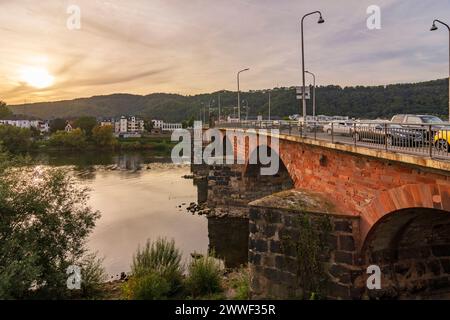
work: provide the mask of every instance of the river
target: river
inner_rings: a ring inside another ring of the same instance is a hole
[[[40,163],[52,166],[70,167],[82,184],[89,187],[90,191],[89,205],[94,209],[100,211],[102,215],[88,241],[88,248],[104,258],[104,267],[110,277],[116,277],[122,272],[129,272],[132,258],[138,247],[144,245],[147,239],[155,240],[159,237],[174,239],[177,247],[182,251],[184,263],[188,262],[192,253],[206,254],[209,249],[214,249],[217,255],[225,260],[225,264],[231,268],[247,262],[248,223],[241,219],[213,219],[188,213],[186,207],[193,202],[197,202],[198,191],[192,180],[183,178],[191,173],[188,165],[173,165],[169,159],[155,156],[147,151],[117,154],[111,153],[51,154],[42,154],[34,156]]]

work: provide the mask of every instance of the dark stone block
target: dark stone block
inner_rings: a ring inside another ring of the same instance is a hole
[[[259,254],[251,254],[253,255],[249,256],[249,260],[251,264],[256,265],[261,265],[261,255]]]
[[[441,278],[430,279],[429,282],[430,289],[438,290],[441,289],[448,288],[450,284],[450,280],[449,277],[439,277]]]
[[[328,235],[327,240],[327,244],[329,249],[332,250],[336,250],[338,246],[338,241],[337,236],[333,235]]]
[[[432,252],[434,256],[439,257],[450,256],[450,245],[436,245],[432,247]]]
[[[281,239],[284,241],[296,243],[298,240],[300,236],[300,232],[298,229],[290,228],[285,228],[287,227],[283,228],[279,231],[280,240]]]
[[[426,273],[426,266],[425,264],[421,262],[417,262],[415,265],[415,268],[418,276],[420,277]],[[449,262],[449,266],[450,268],[450,264]]]
[[[330,284],[329,282],[328,289],[329,295],[332,297],[344,299],[350,299],[350,292],[349,287],[336,283],[332,282]]]
[[[282,253],[282,250],[280,241],[271,240],[270,243],[270,251],[273,253]]]
[[[335,262],[338,263],[342,263],[352,265],[354,264],[353,254],[351,253],[339,251],[336,251],[335,254]]]
[[[254,247],[255,251],[262,252],[267,252],[268,250],[268,245],[266,240],[256,240],[254,244]]]
[[[438,260],[431,260],[433,261],[429,261],[427,265],[428,265],[428,269],[435,275],[440,275],[441,273],[441,266]]]
[[[249,211],[249,219],[255,221],[253,220],[258,220],[260,217],[260,213],[258,209],[257,208],[253,208],[251,207]]]
[[[277,255],[275,258],[275,266],[279,269],[284,269],[285,265],[285,256]]]
[[[339,264],[334,264],[330,267],[329,272],[332,276],[336,278],[340,278],[343,274],[346,274],[350,271],[347,268]]]
[[[296,259],[294,258],[278,255],[275,258],[275,265],[278,269],[290,272],[290,273],[297,274],[298,270],[298,263]]]
[[[336,231],[352,233],[352,225],[350,221],[344,220],[339,220],[334,222],[334,230]]]
[[[266,278],[272,281],[278,281],[280,277],[279,278],[279,274],[278,270],[271,268],[264,268],[264,272],[263,273]]]
[[[355,244],[353,236],[339,236],[340,248],[340,250],[349,251],[354,251],[355,249]]]
[[[272,237],[276,234],[275,233],[277,230],[276,226],[272,225],[266,225],[264,228],[264,235],[267,237]]]
[[[365,290],[365,288],[352,288],[354,287],[350,288],[350,298],[354,300],[361,300]]]
[[[252,222],[253,223],[249,223],[249,232],[252,234],[254,234],[258,232],[258,230],[256,224]]]
[[[295,287],[297,284],[297,279],[296,275],[288,272],[280,272],[279,277],[280,275],[280,281],[291,286],[291,287]]]
[[[444,259],[446,260],[441,260],[441,264],[443,269],[445,273],[450,274],[450,259]]]
[[[394,270],[395,268],[395,272],[402,275],[406,275],[410,269],[411,267],[410,265],[402,264],[396,264]]]
[[[268,213],[267,211],[266,218],[267,222],[272,223],[281,223],[281,214],[277,212],[269,211]]]

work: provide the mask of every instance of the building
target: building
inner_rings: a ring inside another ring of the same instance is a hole
[[[182,129],[183,127],[181,123],[166,123],[162,120],[152,120],[153,125],[153,129],[161,131],[173,131],[178,129]]]
[[[182,124],[180,123],[163,123],[162,128],[161,128],[163,132],[166,131],[174,131],[180,129],[182,129]]]
[[[69,132],[68,133],[73,131],[73,127],[70,122],[68,122],[66,123],[65,132]]]
[[[134,116],[123,116],[117,120],[113,119],[103,120],[100,122],[101,126],[112,126],[116,135],[125,137],[134,136],[140,136],[145,130],[144,121]]]
[[[48,122],[46,122],[39,120],[0,120],[0,125],[8,125],[26,129],[29,129],[34,128],[38,130],[42,133],[46,133],[49,132],[49,126]]]
[[[162,130],[164,122],[163,120],[152,120],[153,128],[156,129],[160,129]]]

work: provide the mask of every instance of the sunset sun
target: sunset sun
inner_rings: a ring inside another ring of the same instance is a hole
[[[50,74],[46,68],[40,67],[23,67],[20,71],[21,80],[28,84],[28,85],[38,89],[43,89],[51,86],[54,82],[54,77]]]

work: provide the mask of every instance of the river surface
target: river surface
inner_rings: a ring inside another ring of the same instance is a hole
[[[191,202],[197,202],[198,191],[192,179],[187,179],[183,177],[190,174],[190,167],[186,165],[182,166],[172,164],[168,159],[155,157],[152,153],[136,152],[123,154],[93,153],[71,154],[44,154],[35,156],[38,161],[49,166],[69,166],[83,185],[90,187],[90,196],[89,205],[102,214],[88,242],[88,248],[92,251],[96,251],[100,257],[104,257],[104,266],[110,277],[115,277],[122,272],[129,272],[133,255],[139,246],[143,246],[148,239],[155,240],[159,237],[174,239],[177,246],[183,254],[184,262],[188,262],[192,253],[206,254],[209,249],[214,249],[217,255],[224,258],[226,266],[235,267],[247,261],[248,221],[240,219],[213,219],[187,213],[186,208]]]

